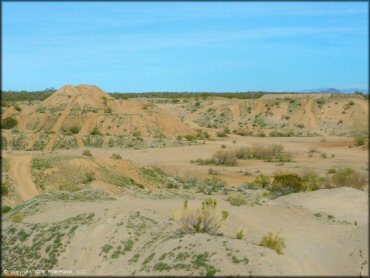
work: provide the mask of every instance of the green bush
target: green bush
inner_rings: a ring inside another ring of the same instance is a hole
[[[283,250],[286,246],[285,244],[285,240],[277,233],[268,232],[266,235],[265,234],[261,240],[260,245],[274,250],[279,254],[283,254]]]
[[[77,126],[73,126],[69,128],[70,133],[73,134],[78,134],[80,130],[81,129]]]
[[[197,140],[197,136],[190,134],[184,136],[187,141],[196,141]]]
[[[86,184],[91,182],[95,180],[95,173],[93,172],[88,172],[85,174],[85,178],[83,182],[84,183]]]
[[[315,171],[307,171],[302,174],[302,186],[304,191],[312,191],[324,188],[328,187],[327,186],[327,181],[324,177],[320,177]]]
[[[366,144],[366,141],[369,139],[365,136],[356,136],[355,139],[355,145],[358,146],[362,146]]]
[[[213,178],[206,178],[203,182],[206,186],[211,187],[212,191],[215,192],[216,192],[221,189],[228,185],[227,184],[227,183],[221,179],[220,179],[216,177],[211,177]]]
[[[4,119],[3,118],[2,124],[2,128],[5,129],[11,129],[17,125],[18,123],[16,119],[12,117],[8,117]]]
[[[278,195],[282,194],[283,195],[291,193],[298,192],[302,191],[304,189],[303,185],[303,181],[301,177],[299,175],[295,174],[283,174],[281,175],[276,175],[274,176],[274,180],[270,188],[270,190],[274,193]]]
[[[22,221],[24,217],[25,216],[18,214],[16,214],[12,216],[11,220],[14,222],[18,223],[22,222]]]
[[[337,172],[335,168],[332,168],[328,170],[328,174],[333,174]]]
[[[11,209],[11,207],[7,205],[6,205],[2,207],[2,213],[6,213],[10,211]]]
[[[263,174],[261,174],[257,176],[253,182],[249,184],[249,187],[252,188],[265,188],[269,186],[270,184],[270,178],[267,176]]]
[[[22,109],[17,103],[14,107],[16,111],[17,110],[18,112],[22,111]]]
[[[95,127],[91,130],[90,135],[102,135],[97,126]]]
[[[2,182],[1,186],[2,194],[3,196],[7,196],[9,193],[9,186],[7,182]]]
[[[247,201],[245,197],[241,195],[233,195],[235,196],[230,196],[226,199],[230,202],[231,205],[235,206],[239,206],[247,204]]]

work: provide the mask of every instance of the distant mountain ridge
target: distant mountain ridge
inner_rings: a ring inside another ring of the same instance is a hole
[[[327,88],[319,88],[315,89],[309,89],[299,90],[296,92],[307,93],[351,93],[360,92],[368,94],[369,92],[369,90],[368,89],[352,88],[345,89]]]

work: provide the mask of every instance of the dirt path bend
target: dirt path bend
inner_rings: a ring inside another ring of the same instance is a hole
[[[31,165],[31,156],[15,156],[10,158],[10,165],[9,172],[10,176],[14,183],[17,192],[23,201],[31,199],[39,194],[36,185],[32,182]]]
[[[52,130],[53,131],[55,132],[46,146],[44,150],[45,151],[51,151],[57,139],[59,134],[59,130],[60,130],[65,119],[70,113],[77,100],[78,96],[74,96],[70,102],[65,109],[58,118]]]

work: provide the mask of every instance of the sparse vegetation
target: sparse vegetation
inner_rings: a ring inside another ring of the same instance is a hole
[[[257,176],[254,181],[248,184],[248,187],[252,189],[265,188],[267,188],[270,184],[270,179],[267,175],[261,174]]]
[[[269,189],[275,194],[279,195],[283,195],[296,192],[299,192],[303,190],[303,181],[301,177],[297,174],[282,174],[280,175],[276,175],[274,176],[274,180],[272,184]]]
[[[220,212],[217,208],[217,200],[210,198],[202,202],[202,207],[191,207],[187,204],[182,211],[181,210],[178,218],[181,225],[181,230],[186,233],[207,233],[212,234],[216,232],[220,227],[222,223],[226,220],[228,216],[228,212],[224,211]]]
[[[279,255],[283,254],[283,249],[286,247],[284,238],[283,238],[277,233],[268,232],[266,235],[264,235],[260,243],[260,246],[262,246],[275,250]]]
[[[364,174],[359,173],[350,168],[343,168],[345,169],[340,169],[332,176],[331,180],[334,186],[339,187],[347,186],[348,187],[353,187],[361,190],[365,186],[367,182],[366,175]]]
[[[85,149],[82,153],[82,155],[92,157],[92,155],[91,151],[86,149],[86,151]]]
[[[233,196],[229,196],[227,199],[230,203],[231,205],[235,206],[239,206],[247,204],[247,201],[245,197],[241,195],[231,195]]]
[[[24,217],[23,215],[19,214],[14,214],[11,218],[12,221],[16,223],[22,222],[22,221]]]
[[[6,213],[10,211],[12,208],[10,206],[6,205],[2,206],[2,211],[1,209],[2,213]]]
[[[122,160],[122,156],[119,154],[113,153],[111,157],[114,159],[120,160],[121,158]]]
[[[96,126],[91,130],[90,135],[102,135],[102,134],[97,126]]]
[[[2,124],[2,128],[5,129],[11,129],[15,127],[18,123],[16,119],[12,117],[7,117],[3,119]]]
[[[237,164],[237,159],[234,152],[230,151],[220,150],[214,154],[213,159],[215,162],[217,164],[231,166],[233,166]]]
[[[244,239],[245,235],[244,236],[244,232],[245,231],[241,230],[239,231],[238,231],[236,235],[236,239],[240,239],[238,240]]]
[[[366,136],[356,136],[355,139],[355,145],[358,146],[364,146],[368,141],[368,137]]]
[[[221,131],[219,131],[215,134],[219,137],[227,137],[228,135],[229,133],[230,135],[230,130],[227,128],[225,128]]]
[[[238,159],[263,159],[269,162],[288,162],[292,161],[292,154],[287,152],[283,152],[283,146],[278,144],[273,144],[269,146],[262,146],[256,145],[252,147],[245,147],[236,149],[235,154]]]

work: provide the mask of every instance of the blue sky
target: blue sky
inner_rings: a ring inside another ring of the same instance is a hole
[[[342,88],[368,88],[368,2],[260,2],[82,2],[3,2],[3,62],[3,90],[37,90],[52,86],[58,88],[68,84],[94,84],[109,92],[118,91],[134,92],[151,91],[233,91],[266,90],[276,91],[331,87]]]

